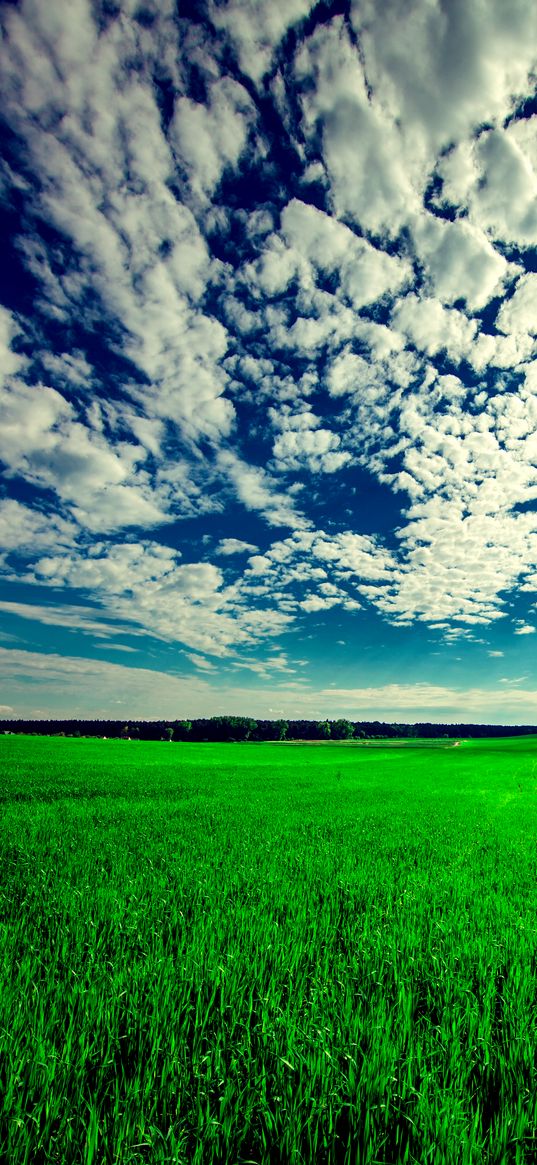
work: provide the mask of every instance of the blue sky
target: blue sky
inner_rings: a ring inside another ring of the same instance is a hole
[[[537,361],[537,10],[532,0],[338,2],[255,0],[177,4],[167,0],[25,0],[1,5],[2,216],[3,262],[0,277],[0,542],[0,703],[3,716],[172,717],[220,714],[528,723],[537,722]]]

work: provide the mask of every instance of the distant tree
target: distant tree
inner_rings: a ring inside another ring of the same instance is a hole
[[[229,739],[239,741],[244,741],[249,739],[254,734],[257,727],[257,721],[251,718],[238,716],[227,718],[229,725]]]
[[[172,726],[168,726],[165,728],[165,732],[168,742],[172,742],[174,737],[174,729]]]
[[[316,724],[316,730],[318,739],[329,739],[331,736],[331,724],[327,721],[323,721]]]
[[[176,741],[184,741],[191,738],[192,730],[193,726],[191,721],[187,720],[178,720],[174,726],[174,732]]]
[[[196,720],[193,726],[195,739],[200,740],[229,742],[246,741],[257,731],[257,721],[248,717],[236,716],[217,716],[209,719]]]
[[[274,722],[275,739],[279,741],[285,740],[287,736],[289,726],[287,721],[283,720],[278,720]]]
[[[354,737],[354,725],[346,719],[338,719],[338,720],[331,722],[331,735],[333,739],[342,740],[350,739]]]
[[[289,725],[287,720],[257,720],[255,730],[251,734],[250,739],[260,742],[279,741],[287,738]]]

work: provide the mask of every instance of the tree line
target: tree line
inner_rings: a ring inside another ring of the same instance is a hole
[[[506,726],[479,724],[444,724],[421,722],[412,724],[372,721],[284,719],[269,720],[238,716],[217,716],[209,718],[146,721],[57,719],[45,720],[16,719],[0,720],[0,732],[41,735],[84,736],[134,740],[184,742],[290,741],[303,740],[319,741],[414,739],[510,737],[537,733],[537,726]]]

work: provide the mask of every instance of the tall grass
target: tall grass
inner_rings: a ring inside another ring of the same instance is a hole
[[[132,1165],[143,1162],[182,1165],[440,1163],[447,1165],[537,1162],[536,1014],[537,1007],[536,742],[525,740],[400,751],[348,747],[206,746],[12,738],[1,739],[3,812],[0,829],[2,989],[0,999],[0,1159],[14,1165]]]

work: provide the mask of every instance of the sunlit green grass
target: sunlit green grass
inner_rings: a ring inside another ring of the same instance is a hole
[[[1,737],[0,942],[2,969],[0,1008],[0,1160],[15,1165],[130,1165],[138,1162],[213,1165],[400,1162],[507,1165],[537,1161],[537,740],[527,739],[395,748],[343,745],[178,745],[115,741]]]

